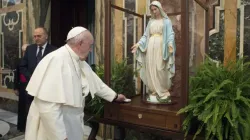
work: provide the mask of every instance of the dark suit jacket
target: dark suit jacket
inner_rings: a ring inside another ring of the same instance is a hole
[[[12,89],[17,90],[19,89],[19,81],[20,81],[19,77],[20,69],[19,71],[19,66],[21,59],[20,58],[16,60],[15,64],[16,66],[14,70],[14,88]]]
[[[18,90],[19,89],[20,81],[20,70],[19,65],[21,61],[21,58],[20,58],[18,59],[17,59],[15,63],[16,67],[14,71],[15,75],[14,73],[14,90]]]
[[[19,68],[20,66],[20,73],[24,75],[27,80],[29,81],[29,80],[33,73],[37,65],[37,56],[36,58],[37,52],[37,45],[35,44],[31,44],[33,45],[29,45],[26,49],[23,59],[22,59]],[[53,51],[57,49],[57,48],[49,44],[48,43],[45,49],[42,57],[46,56],[48,54]]]
[[[27,82],[29,81],[27,81],[25,76],[24,75],[20,73],[20,69],[19,66],[22,59],[23,58],[18,58],[15,63],[16,63],[16,68],[14,70],[14,90],[20,90],[21,87],[26,87],[23,85],[27,85]]]

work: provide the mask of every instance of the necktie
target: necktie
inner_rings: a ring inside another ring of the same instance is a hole
[[[42,58],[42,51],[43,47],[39,47],[39,51],[37,55],[37,63],[39,63]]]

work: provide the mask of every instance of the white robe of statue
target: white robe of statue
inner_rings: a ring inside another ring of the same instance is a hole
[[[162,47],[163,41],[162,37],[163,27],[163,19],[153,19],[151,24],[150,27],[150,34],[146,56],[146,63],[147,71],[146,69],[147,84],[151,92],[156,92],[160,97],[169,96],[170,96],[170,94],[168,90],[171,86],[171,74],[168,70],[168,66],[170,61],[166,61],[162,60],[163,56],[162,55]]]
[[[68,45],[66,45],[51,53],[41,60],[34,72],[26,89],[30,95],[35,96],[29,111],[26,127],[25,140],[64,140],[66,137],[69,140],[83,140],[83,125],[84,127],[83,118],[83,110],[85,102],[84,98],[90,91],[92,98],[95,95],[102,97],[108,101],[112,101],[115,97],[116,93],[101,81],[101,79],[96,75],[85,61],[80,61],[79,58]]]

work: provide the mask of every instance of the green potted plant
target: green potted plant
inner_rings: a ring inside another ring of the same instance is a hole
[[[131,64],[132,65],[127,64],[127,60],[126,59],[120,62],[116,62],[112,65],[111,72],[111,86],[110,86],[115,92],[124,94],[128,98],[135,95],[135,85],[133,77],[134,77],[135,73],[133,69],[133,65]],[[86,103],[85,110],[88,114],[93,115],[97,117],[102,117],[104,109],[104,105],[105,101],[102,99],[98,97],[95,97],[93,100],[89,95],[86,99]],[[95,71],[98,76],[103,80],[104,80],[104,66],[102,65],[100,65],[95,67]]]
[[[198,68],[198,69],[195,75],[190,78],[189,104],[185,107],[179,110],[178,114],[185,114],[186,117],[183,123],[183,129],[185,132],[185,136],[193,132],[194,135],[193,139],[196,139],[197,135],[201,135],[207,140],[250,140],[250,63],[243,63],[245,59],[240,59],[236,62],[230,63],[227,67],[222,64],[217,65],[208,59]]]

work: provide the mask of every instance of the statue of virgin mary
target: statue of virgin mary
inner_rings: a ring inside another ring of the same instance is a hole
[[[149,22],[148,22],[146,30],[144,34],[139,41],[139,42],[132,46],[132,53],[136,53],[136,59],[140,67],[140,76],[142,80],[149,90],[147,100],[149,102],[157,103],[162,102],[169,103],[171,102],[169,89],[171,88],[172,84],[172,79],[175,74],[175,56],[176,48],[174,38],[174,32],[172,28],[172,24],[171,21],[163,10],[160,2],[154,1],[150,4],[151,18]]]

